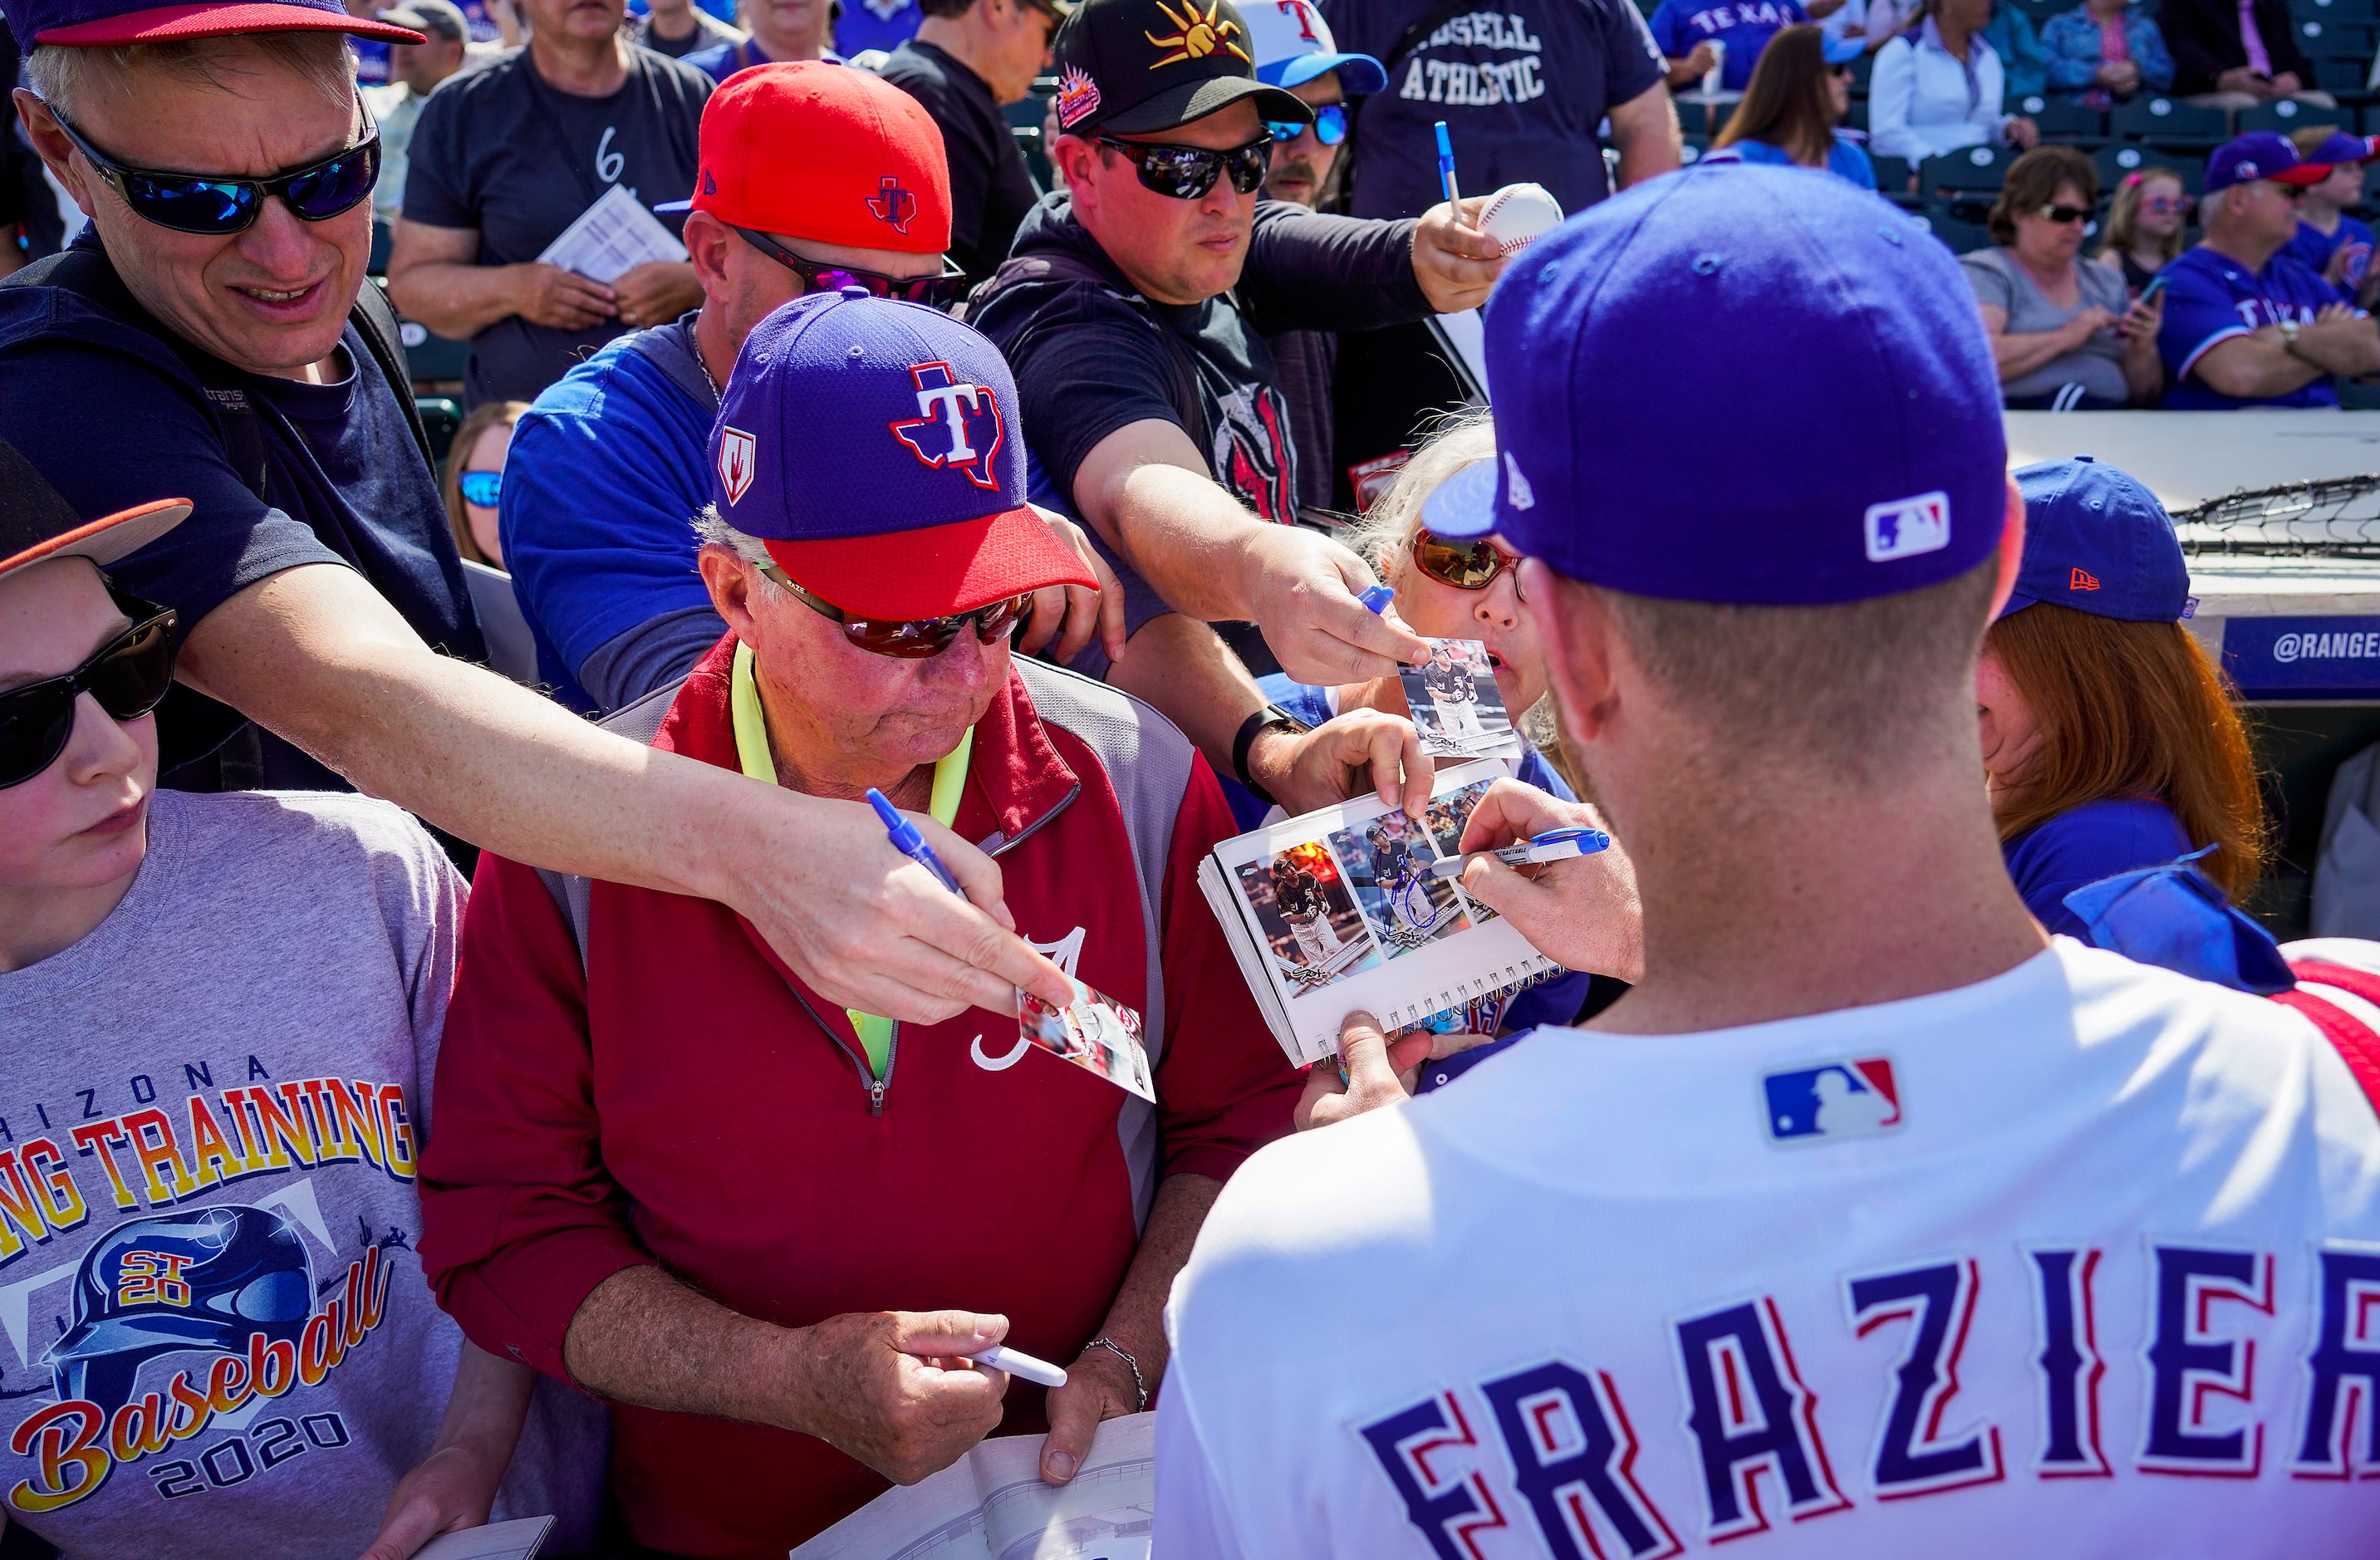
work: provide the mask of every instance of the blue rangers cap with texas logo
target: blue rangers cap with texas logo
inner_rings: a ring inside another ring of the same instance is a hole
[[[1057,584],[1098,585],[1083,561],[1026,502],[1021,416],[1011,372],[997,349],[977,332],[929,307],[873,297],[855,286],[801,297],[773,312],[748,335],[723,393],[709,448],[715,506],[732,527],[762,540],[772,559],[795,583],[851,614],[884,620],[932,618],[959,612]]]
[[[1684,170],[1600,202],[1535,242],[1500,280],[1486,311],[1487,364],[1500,448],[1495,504],[1473,522],[1572,578],[1648,597],[1730,604],[1817,605],[1854,601],[1930,587],[1974,568],[1998,545],[2009,509],[1999,381],[1971,291],[1948,248],[1871,193],[1795,169],[1731,163]]]

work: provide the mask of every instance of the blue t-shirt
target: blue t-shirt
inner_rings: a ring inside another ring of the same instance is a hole
[[[1755,63],[1772,37],[1784,27],[1809,20],[1799,0],[1664,0],[1650,18],[1653,36],[1666,55],[1682,60],[1699,43],[1715,40],[1725,48],[1720,86],[1725,91],[1744,91]]]
[[[920,0],[845,0],[844,12],[833,27],[833,51],[847,59],[866,50],[878,49],[889,53],[916,34],[923,15]]]
[[[183,636],[224,601],[263,578],[301,564],[330,563],[355,567],[432,648],[471,660],[487,657],[442,501],[395,394],[351,322],[341,339],[349,372],[335,385],[256,378],[253,392],[266,404],[264,496],[260,497],[234,467],[201,387],[175,352],[148,330],[59,287],[0,287],[0,437],[19,451],[79,514],[96,517],[170,496],[189,499],[193,514],[153,544],[111,566],[109,574],[129,592],[177,610]],[[294,746],[263,732],[264,785],[274,789],[346,790],[346,781]],[[180,747],[200,706],[179,694],[159,715],[167,765],[195,756]],[[226,729],[225,712],[206,706],[217,737]],[[99,248],[90,230],[76,248]]]
[[[2331,380],[2324,375],[2288,395],[2250,401],[2223,395],[2192,374],[2198,361],[2212,346],[2289,319],[2311,324],[2322,308],[2348,300],[2285,249],[2275,255],[2261,272],[2252,272],[2239,261],[2201,245],[2183,253],[2157,272],[2168,283],[2158,347],[2169,377],[2162,405],[2168,409],[2229,409],[2249,405],[2301,407],[2338,405]]]
[[[1352,136],[1357,168],[1351,214],[1361,217],[1415,217],[1442,200],[1432,124],[1447,120],[1463,190],[1484,193],[1514,182],[1540,182],[1571,215],[1605,198],[1609,188],[1597,129],[1611,106],[1628,103],[1661,82],[1667,66],[1632,0],[1498,0],[1439,23],[1399,64],[1386,90],[1366,100]],[[1435,0],[1322,0],[1321,7],[1341,50],[1387,60],[1406,30],[1438,9]]]
[[[773,62],[755,39],[747,39],[740,42],[722,43],[692,52],[684,56],[683,63],[702,70],[716,82],[722,83],[737,72],[756,66]],[[820,56],[829,63],[844,63],[837,52],[829,50]]]
[[[1584,1006],[1593,976],[1587,972],[1575,972],[1543,982],[1514,998],[1499,1022],[1500,1031],[1511,1035],[1540,1025],[1571,1023]],[[1271,673],[1257,679],[1264,695],[1310,726],[1319,726],[1334,717],[1326,689],[1295,683],[1284,673]],[[1567,784],[1536,750],[1524,742],[1523,755],[1514,767],[1515,777],[1567,802],[1577,799]],[[1243,832],[1256,828],[1271,809],[1232,777],[1218,775],[1238,827]]]
[[[625,337],[607,345],[540,394],[516,426],[502,485],[499,529],[516,599],[538,640],[540,676],[554,684],[561,701],[578,708],[615,707],[638,691],[600,675],[582,686],[591,659],[620,636],[672,614],[710,612],[710,599],[694,562],[698,544],[688,522],[711,498],[705,453],[712,415]],[[634,681],[655,686],[684,667],[655,669]],[[721,630],[691,636],[707,647]]]
[[[2376,243],[2373,228],[2358,219],[2342,213],[2338,228],[2326,235],[2309,223],[2301,220],[2295,237],[2283,252],[2296,259],[2317,277],[2324,277],[2334,255],[2341,247],[2350,247],[2345,279],[2350,288],[2361,286]]]
[[[1825,170],[1862,188],[1873,191],[1877,187],[1872,161],[1863,148],[1838,136],[1832,142]],[[1705,159],[1722,158],[1732,152],[1740,162],[1766,165],[1798,166],[1784,147],[1765,141],[1747,140],[1734,143]]]
[[[2141,798],[2115,798],[2088,803],[2059,815],[2005,842],[2003,849],[2010,877],[2028,909],[2048,930],[2088,940],[2082,922],[2063,903],[2066,894],[2119,874],[2168,863],[2194,848],[2168,807],[2158,800]]]

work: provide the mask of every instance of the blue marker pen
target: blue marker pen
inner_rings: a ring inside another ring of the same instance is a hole
[[[1451,205],[1459,204],[1460,196],[1456,179],[1454,160],[1446,121],[1437,121],[1435,125],[1439,165],[1444,197]]]
[[[965,891],[925,840],[920,831],[895,808],[879,789],[869,788],[866,798],[884,825],[891,841],[902,853],[927,868],[946,888],[964,898]]]
[[[1381,614],[1393,600],[1394,593],[1392,588],[1382,583],[1367,588],[1359,595],[1359,601],[1369,611],[1377,615]]]
[[[1578,855],[1597,853],[1610,847],[1610,837],[1602,830],[1581,827],[1552,830],[1523,842],[1469,855],[1441,858],[1429,865],[1428,871],[1433,877],[1448,879],[1459,878],[1468,862],[1475,855],[1493,855],[1509,865],[1540,865]]]

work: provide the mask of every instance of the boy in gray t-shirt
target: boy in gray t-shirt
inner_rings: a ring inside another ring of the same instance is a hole
[[[591,1402],[469,1346],[435,1304],[412,1250],[420,1220],[415,1183],[466,886],[424,830],[398,808],[355,795],[157,792],[153,706],[170,680],[172,628],[152,605],[114,594],[98,569],[178,519],[153,508],[68,532],[61,548],[13,493],[0,498],[0,1510],[78,1560],[132,1557],[406,1556],[436,1533],[498,1516],[559,1515],[549,1554],[588,1545],[603,1470],[601,1411]]]

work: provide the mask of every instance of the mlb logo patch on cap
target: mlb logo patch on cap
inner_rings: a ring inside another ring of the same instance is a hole
[[[1879,1057],[1832,1061],[1764,1075],[1762,1082],[1768,1138],[1778,1143],[1802,1143],[1877,1134],[1896,1127],[1902,1121],[1897,1082],[1890,1059]]]
[[[1871,562],[1882,562],[1939,550],[1949,546],[1950,538],[1949,500],[1947,492],[1938,490],[1868,507],[1864,518],[1866,556]]]

